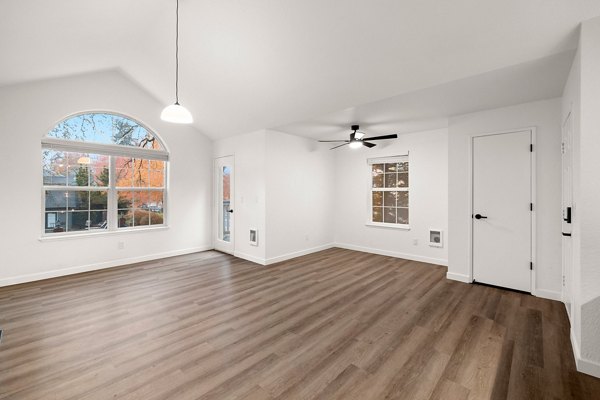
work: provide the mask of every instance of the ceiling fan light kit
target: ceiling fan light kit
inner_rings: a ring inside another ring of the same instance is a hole
[[[359,125],[352,125],[351,128],[350,140],[319,140],[319,142],[343,142],[343,143],[333,147],[329,150],[331,150],[347,145],[352,149],[357,149],[363,147],[371,148],[377,145],[369,141],[381,140],[394,139],[398,137],[397,134],[393,134],[381,136],[371,137],[365,137],[365,133],[359,131]]]
[[[193,122],[193,117],[189,110],[179,104],[178,94],[179,62],[178,64],[179,44],[178,46],[179,38],[179,0],[176,0],[176,20],[175,61],[176,65],[175,72],[175,103],[164,108],[161,114],[161,119],[167,122],[183,124],[189,124]]]

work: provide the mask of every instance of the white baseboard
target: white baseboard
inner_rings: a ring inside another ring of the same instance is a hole
[[[0,279],[0,287],[30,282],[80,273],[85,272],[109,268],[142,262],[155,260],[159,259],[209,250],[213,248],[210,244],[197,247],[147,255],[114,260],[74,267],[65,268],[37,273],[23,275]]]
[[[282,255],[266,259],[266,265],[268,265],[288,260],[298,257],[321,251],[329,249],[335,246],[333,243],[323,245],[314,247]]]
[[[234,251],[234,256],[238,258],[244,259],[248,261],[262,265],[266,265],[266,259],[264,258],[258,257],[244,253],[238,251]]]
[[[570,332],[570,337],[577,368],[578,371],[595,377],[600,378],[600,363],[585,359],[581,358],[580,348],[576,338],[575,333],[571,327]]]
[[[539,297],[552,300],[561,301],[562,303],[562,293],[560,292],[553,291],[542,289],[536,289],[533,294],[537,297]]]
[[[446,277],[447,279],[452,280],[458,281],[466,283],[472,283],[472,281],[468,275],[455,273],[447,272]]]
[[[392,251],[360,246],[350,244],[340,243],[335,243],[333,247],[337,247],[352,250],[381,255],[427,263],[446,266],[448,265],[448,261],[445,259],[440,259],[420,256],[418,255],[403,253]]]

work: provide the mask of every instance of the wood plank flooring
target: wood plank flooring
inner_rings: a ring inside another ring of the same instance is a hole
[[[600,399],[600,380],[576,372],[569,340],[568,322],[563,304],[508,291],[446,280],[444,267],[334,248],[267,267],[263,267],[213,251],[4,288],[0,288],[0,326],[5,330],[0,349],[0,399],[184,399],[355,399]]]

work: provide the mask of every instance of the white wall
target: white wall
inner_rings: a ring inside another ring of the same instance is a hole
[[[447,264],[448,244],[448,190],[447,147],[448,133],[446,129],[403,134],[396,140],[379,142],[377,147],[370,149],[363,148],[355,151],[345,148],[336,151],[336,176],[334,206],[332,211],[335,216],[335,240],[337,246],[444,265]],[[410,230],[370,226],[365,225],[370,214],[367,207],[370,190],[370,169],[366,162],[368,158],[382,157],[405,154],[410,153],[409,158],[410,171],[409,214]],[[430,228],[444,230],[444,248],[430,247],[428,243]]]
[[[235,159],[234,164],[234,194],[235,198],[234,209],[234,243],[236,256],[255,262],[264,264],[266,257],[267,230],[266,225],[266,130],[262,130],[246,134],[214,141],[213,158],[233,155]],[[258,246],[249,245],[249,232],[250,228],[256,228],[258,232]]]
[[[117,71],[109,71],[0,88],[0,136],[4,149],[0,162],[2,189],[0,200],[3,228],[0,234],[0,285],[4,285],[133,262],[140,260],[190,252],[209,248],[211,243],[210,206],[210,188],[211,142],[194,128],[164,123],[159,118],[163,105]],[[170,151],[168,210],[169,228],[164,230],[111,233],[99,236],[79,238],[65,238],[41,241],[42,198],[41,193],[41,139],[57,122],[76,112],[97,110],[114,111],[128,115],[144,123],[161,137]],[[118,250],[118,242],[124,242],[126,248]]]
[[[448,277],[466,281],[470,279],[469,251],[470,247],[468,231],[471,223],[471,210],[469,210],[469,152],[470,140],[473,135],[511,130],[528,127],[536,127],[537,133],[536,159],[537,163],[537,201],[534,206],[536,210],[536,257],[534,291],[536,295],[560,300],[562,275],[561,256],[561,160],[560,146],[561,140],[560,99],[551,99],[452,117],[449,122],[449,222],[450,240]]]
[[[334,187],[334,155],[329,149],[313,140],[276,131],[270,130],[266,132],[266,165],[267,199],[266,203],[267,243],[267,264],[333,246],[334,235],[333,212],[336,206]]]
[[[579,48],[564,91],[562,110],[563,119],[572,111],[574,119],[574,144],[573,237],[573,298],[572,339],[578,370],[600,377],[600,210],[598,206],[600,199],[600,179],[598,178],[600,146],[600,65],[600,17],[582,22]]]

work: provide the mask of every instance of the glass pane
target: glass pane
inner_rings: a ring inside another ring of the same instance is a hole
[[[89,186],[89,168],[84,165],[68,165],[68,184],[71,186]]]
[[[88,211],[69,211],[67,217],[67,232],[87,230],[89,225],[89,215]]]
[[[396,223],[396,208],[392,207],[384,207],[384,222],[387,223]]]
[[[409,209],[407,208],[398,208],[397,211],[397,223],[400,224],[408,224],[409,222]]]
[[[408,207],[409,203],[408,200],[409,196],[409,192],[407,191],[398,191],[397,194],[397,203],[398,207]]]
[[[383,222],[383,208],[381,207],[373,207],[372,210],[372,221],[375,222]]]
[[[139,187],[144,188],[149,187],[149,164],[148,160],[138,159],[134,159],[132,164],[133,170],[133,187]]]
[[[386,207],[396,207],[397,203],[396,205],[397,193],[395,192],[384,192],[384,204],[382,204]]]
[[[408,162],[401,162],[397,164],[398,172],[408,172]]]
[[[117,157],[115,161],[115,165],[116,173],[115,182],[117,187],[133,187],[133,159],[126,157]]]
[[[385,166],[385,172],[388,173],[392,173],[397,172],[397,163],[386,163]]]
[[[400,187],[408,187],[409,185],[409,180],[408,173],[399,173],[398,176],[397,186]]]
[[[108,167],[97,167],[91,168],[90,173],[90,186],[94,186],[107,187],[109,186],[109,171]]]
[[[119,191],[118,194],[118,209],[129,209],[133,207],[133,192],[129,191]]]
[[[386,173],[385,176],[385,187],[388,188],[393,188],[397,187],[397,175],[399,174],[393,173]]]
[[[142,226],[149,225],[150,218],[149,217],[149,211],[146,209],[134,209],[134,226]]]
[[[163,224],[163,192],[155,191],[151,191],[149,194],[149,201],[148,206],[150,213],[150,224],[153,225]]]
[[[67,196],[68,202],[67,208],[71,211],[78,210],[89,210],[89,191],[69,191]]]
[[[382,174],[380,175],[373,176],[372,183],[373,181],[372,187],[375,188],[383,188],[384,186],[384,175]]]
[[[67,184],[67,164],[65,152],[61,152],[52,150],[45,149],[42,151],[43,167],[43,185],[56,185],[63,186]]]
[[[379,191],[373,191],[372,194],[372,205],[375,206],[383,206],[383,192]]]
[[[108,207],[107,200],[108,196],[107,195],[107,191],[91,191],[90,194],[90,209],[93,210],[106,210]]]
[[[383,182],[384,184],[383,176],[384,178],[383,171],[384,165],[382,164],[373,164],[372,167],[372,187],[375,188],[380,188],[384,187]]]
[[[45,191],[45,211],[66,211],[67,207],[67,192],[59,190],[60,191]]]
[[[149,160],[149,166],[150,170],[149,185],[151,187],[165,187],[165,161]]]
[[[131,209],[127,210],[119,210],[118,215],[119,213],[118,227],[120,228],[133,226],[133,211],[134,210]]]
[[[380,174],[383,174],[384,170],[384,164],[373,164],[372,167],[372,172],[373,176]]]
[[[62,211],[58,212],[49,212],[45,213],[45,233],[57,233],[64,232],[66,227],[66,218],[67,214],[66,211]]]
[[[136,191],[135,193],[134,191],[133,204],[133,208],[139,209],[143,209],[148,210],[150,201],[150,195],[148,191]]]
[[[90,214],[90,230],[94,230],[107,229],[108,225],[107,220],[107,211],[91,211]]]
[[[231,216],[230,209],[230,186],[231,170],[229,166],[224,166],[222,169],[222,229],[221,236],[223,241],[230,242],[230,220]]]

